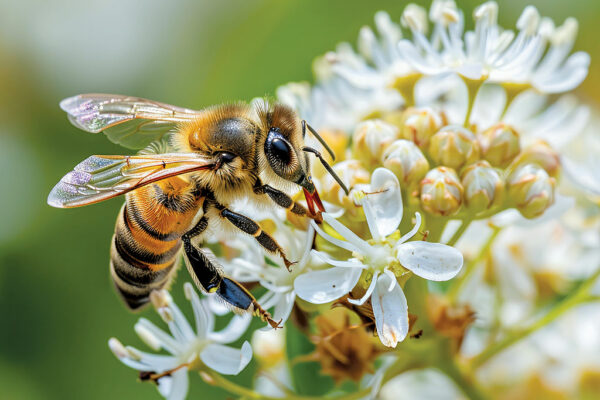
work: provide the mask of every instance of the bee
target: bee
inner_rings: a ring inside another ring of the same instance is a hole
[[[143,149],[135,155],[94,155],[84,160],[62,178],[49,194],[48,205],[60,208],[78,207],[99,202],[124,194],[125,202],[118,215],[110,251],[110,273],[116,290],[130,309],[135,310],[147,304],[151,291],[168,286],[173,276],[181,252],[190,275],[198,288],[221,298],[235,311],[252,312],[275,328],[279,325],[245,287],[224,274],[211,250],[202,247],[204,234],[214,229],[236,229],[254,237],[257,243],[269,253],[281,257],[288,270],[292,264],[279,244],[252,219],[231,209],[230,205],[237,199],[246,198],[251,202],[273,204],[294,214],[319,220],[324,208],[311,178],[309,153],[315,154],[346,192],[347,188],[316,149],[303,145],[307,131],[312,133],[333,158],[333,153],[316,131],[287,106],[274,102],[265,101],[249,104],[240,103],[216,106],[196,111],[135,97],[101,94],[84,94],[65,99],[60,104],[72,123],[82,130],[94,133],[104,132],[111,141],[132,149]],[[307,209],[287,194],[294,188],[304,190]]]

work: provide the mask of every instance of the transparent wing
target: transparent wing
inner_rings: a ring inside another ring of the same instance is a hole
[[[59,208],[71,208],[96,203],[125,193],[150,183],[177,175],[196,171],[213,169],[218,164],[214,158],[200,157],[196,154],[173,153],[173,154],[126,156],[101,156],[97,155],[91,156],[76,166],[74,170],[65,175],[57,185],[53,188],[48,197],[48,205]]]
[[[137,97],[107,94],[82,94],[62,100],[60,106],[67,114],[72,124],[83,130],[94,133],[104,132],[111,141],[131,149],[140,149],[157,140],[175,127],[178,122],[190,121],[198,117],[202,111],[191,110]]]

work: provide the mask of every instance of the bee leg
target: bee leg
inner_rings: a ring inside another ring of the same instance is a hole
[[[263,321],[269,323],[269,325],[275,329],[280,327],[281,320],[277,322],[273,320],[270,313],[262,307],[250,292],[238,282],[228,277],[224,277],[216,292],[217,295],[236,308],[242,310],[251,311]]]
[[[186,234],[183,238],[185,255],[184,257],[187,268],[195,284],[205,292],[214,293],[236,310],[240,310],[252,312],[274,328],[278,328],[281,321],[277,322],[272,319],[270,313],[261,307],[259,303],[250,292],[239,283],[232,279],[222,275],[219,265],[210,250],[198,248],[191,243],[190,236]]]
[[[287,210],[297,215],[304,216],[308,214],[308,212],[305,207],[298,203],[292,200],[287,194],[272,187],[268,185],[263,185],[258,179],[254,187],[254,193],[259,194],[267,194],[271,199],[274,203]]]
[[[223,206],[217,205],[218,209],[220,209],[220,216],[226,219],[239,229],[248,234],[252,235],[261,246],[271,253],[277,254],[282,258],[287,269],[290,270],[290,267],[295,263],[288,260],[279,244],[270,235],[263,231],[258,223],[243,215],[232,211]]]
[[[192,243],[191,239],[205,231],[208,225],[208,218],[202,217],[198,223],[192,229],[182,236],[184,252],[184,260],[189,273],[197,287],[206,292],[212,293],[216,291],[222,280],[221,273],[212,253],[208,250],[199,248]]]

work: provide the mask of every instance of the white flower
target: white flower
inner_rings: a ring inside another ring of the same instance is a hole
[[[487,362],[478,372],[478,380],[490,386],[497,386],[513,385],[527,376],[539,376],[555,390],[558,390],[573,394],[580,384],[582,374],[586,371],[597,371],[600,366],[598,355],[600,351],[600,338],[598,334],[600,327],[600,306],[596,303],[582,304],[557,320],[510,347]]]
[[[270,263],[266,261],[264,256],[256,244],[254,238],[246,237],[239,239],[253,242],[247,244],[246,249],[242,256],[229,261],[220,258],[220,261],[226,271],[235,279],[240,282],[259,282],[267,291],[258,301],[264,309],[268,310],[273,307],[273,319],[283,324],[288,318],[295,302],[296,296],[293,283],[296,277],[302,273],[311,259],[310,250],[312,246],[315,231],[311,225],[307,231],[293,229],[279,220],[276,220],[277,228],[274,236],[291,260],[298,260],[288,271],[279,258],[269,258]]]
[[[314,62],[314,67],[317,83],[311,88],[308,83],[291,83],[281,86],[277,90],[277,96],[279,101],[295,109],[303,119],[309,121],[312,127],[318,130],[325,129],[337,129],[350,132],[358,122],[375,111],[397,109],[402,103],[402,98],[396,91],[383,87],[366,87],[353,84],[344,78],[333,73],[333,66],[342,60],[345,62],[354,63],[349,60],[360,60],[347,43],[339,44],[335,53],[331,52]]]
[[[379,37],[368,27],[361,28],[358,40],[358,55],[347,44],[334,53],[328,53],[328,58],[332,63],[332,71],[347,80],[356,87],[367,89],[385,88],[392,84],[396,78],[406,76],[417,72],[401,55],[397,45],[402,36],[401,28],[392,21],[386,12],[381,11],[375,14],[375,23]]]
[[[408,371],[396,376],[388,381],[381,390],[378,399],[385,400],[402,400],[423,399],[452,400],[464,398],[461,392],[449,378],[435,369],[430,368],[412,371]]]
[[[201,363],[222,374],[235,375],[242,371],[252,359],[252,349],[247,341],[238,349],[223,345],[237,340],[245,331],[250,321],[250,314],[235,316],[226,328],[218,332],[214,332],[214,316],[202,302],[190,283],[185,283],[184,288],[186,298],[191,302],[195,321],[195,331],[166,290],[152,293],[151,300],[164,322],[168,324],[171,335],[164,331],[145,318],[140,318],[134,327],[137,334],[145,343],[155,351],[166,350],[170,355],[146,353],[129,346],[125,347],[115,338],[109,339],[109,347],[118,358],[126,365],[150,376],[150,379],[157,380],[159,392],[168,400],[185,399],[188,389],[188,380],[187,371],[192,364]]]
[[[426,75],[435,75],[453,72],[472,80],[489,80],[490,82],[529,85],[543,93],[557,93],[570,90],[578,86],[587,75],[590,59],[588,53],[578,52],[567,57],[573,46],[577,31],[577,22],[569,17],[561,27],[555,29],[551,20],[541,17],[535,7],[527,6],[517,22],[518,34],[508,30],[504,30],[497,25],[498,5],[493,1],[485,2],[474,11],[475,29],[463,34],[464,23],[462,14],[451,0],[435,0],[430,10],[430,18],[434,25],[431,39],[426,38],[427,24],[424,18],[424,10],[414,5],[406,8],[402,18],[403,24],[412,31],[413,40],[401,40],[398,45],[401,55],[413,68]]]
[[[597,132],[600,128],[600,121],[596,115],[590,122],[582,134],[578,136],[577,140],[571,143],[561,158],[561,164],[566,175],[577,187],[590,195],[593,201],[597,201],[600,194],[600,160],[598,157],[600,150],[600,137]]]
[[[297,295],[307,301],[318,304],[327,303],[347,294],[355,287],[364,271],[370,278],[370,283],[363,297],[359,299],[348,299],[352,304],[363,305],[370,297],[378,334],[383,344],[389,347],[394,347],[406,337],[409,328],[407,302],[402,289],[396,279],[411,272],[425,279],[439,281],[451,279],[460,271],[463,263],[462,254],[454,248],[438,243],[430,243],[422,241],[407,241],[419,231],[421,218],[416,212],[416,224],[410,231],[398,238],[393,235],[400,223],[403,215],[403,209],[399,183],[395,175],[385,168],[378,168],[373,173],[370,187],[364,192],[359,192],[356,197],[360,197],[370,231],[373,239],[368,242],[359,237],[327,213],[323,214],[324,221],[346,240],[341,240],[333,237],[314,224],[315,229],[323,238],[336,245],[352,252],[353,257],[348,260],[337,260],[322,252],[315,251],[315,254],[334,267],[329,269],[309,271],[296,278],[294,285]]]
[[[452,73],[474,80],[486,80],[494,83],[530,86],[542,93],[558,93],[572,90],[586,78],[590,61],[589,55],[584,52],[577,52],[569,56],[575,40],[578,28],[576,20],[569,18],[557,29],[549,18],[542,18],[534,6],[526,7],[517,22],[518,33],[503,29],[497,24],[498,4],[492,1],[483,4],[474,11],[475,29],[464,33],[464,16],[453,0],[435,0],[430,8],[429,17],[433,24],[431,36],[427,36],[429,28],[425,9],[410,3],[405,9],[401,19],[402,25],[411,31],[412,39],[402,39],[401,27],[392,21],[386,12],[378,12],[375,17],[378,36],[367,26],[361,29],[358,41],[358,55],[345,43],[325,58],[332,63],[331,71],[356,88],[382,92],[399,79],[411,77],[445,75]]]

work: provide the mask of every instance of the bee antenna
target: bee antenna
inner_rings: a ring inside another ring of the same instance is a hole
[[[318,133],[315,129],[310,126],[305,120],[302,120],[302,132],[303,136],[305,135],[306,131],[307,128],[315,137],[321,144],[324,147],[331,157],[334,162],[335,160],[335,154],[325,141]]]
[[[310,147],[305,147],[301,148],[305,152],[309,152],[315,154],[325,168],[328,172],[336,181],[348,196],[350,194],[348,189],[341,179],[335,172],[322,156],[320,152]]]

